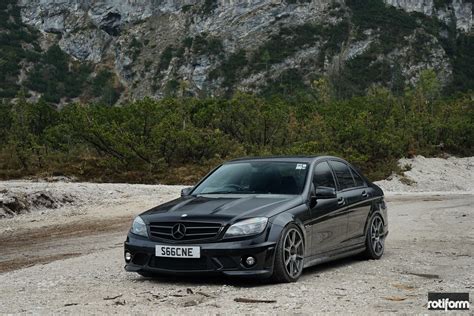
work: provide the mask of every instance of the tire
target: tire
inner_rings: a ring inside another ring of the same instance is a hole
[[[295,224],[291,223],[285,227],[285,228],[281,234],[276,250],[272,278],[271,276],[271,281],[277,283],[284,283],[295,282],[298,280],[302,273],[304,262],[304,248],[305,244],[303,235],[298,227]]]
[[[379,260],[383,255],[385,247],[384,245],[385,239],[385,232],[384,223],[382,218],[380,214],[376,213],[370,220],[368,226],[366,236],[366,249],[364,255],[365,259],[372,259]]]

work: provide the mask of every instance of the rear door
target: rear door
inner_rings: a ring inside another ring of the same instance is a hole
[[[368,201],[368,195],[365,181],[355,172],[351,166],[341,161],[331,159],[330,164],[335,174],[338,184],[338,199],[344,203],[344,209],[342,213],[346,221],[346,232],[344,240],[341,244],[343,246],[349,246],[362,242],[364,237],[364,229],[365,221],[370,210],[370,201]]]
[[[342,216],[341,211],[342,204],[338,203],[337,197],[330,199],[318,199],[316,204],[311,210],[311,218],[310,222],[312,235],[310,255],[318,255],[340,247],[340,243],[344,241],[346,233],[347,223],[346,219]],[[314,188],[321,186],[330,187],[336,189],[336,183],[331,169],[328,163],[325,161],[317,164],[314,169],[313,178],[313,184]]]
[[[355,187],[350,191],[352,196],[352,206],[348,215],[347,237],[347,244],[351,245],[365,242],[365,230],[364,232],[365,225],[371,206],[371,199],[369,195],[370,193],[367,184],[354,168],[350,167],[350,170],[354,179]]]

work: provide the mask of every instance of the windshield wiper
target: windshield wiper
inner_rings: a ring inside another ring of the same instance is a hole
[[[254,191],[248,191],[244,190],[240,191],[231,191],[227,190],[229,191],[222,191],[208,192],[198,193],[202,195],[205,194],[250,194],[257,193]]]

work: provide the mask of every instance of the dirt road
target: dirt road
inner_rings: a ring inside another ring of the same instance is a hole
[[[474,292],[474,194],[452,195],[417,194],[388,196],[390,234],[386,243],[387,249],[384,257],[378,261],[365,261],[353,258],[342,260],[307,269],[298,283],[273,285],[223,278],[173,278],[147,279],[123,271],[122,243],[134,215],[153,205],[176,196],[180,188],[168,187],[165,194],[151,195],[154,189],[141,195],[102,200],[92,206],[82,205],[82,211],[76,211],[72,205],[67,210],[57,209],[56,213],[32,214],[0,221],[0,313],[130,313],[147,314],[151,312],[167,314],[281,312],[301,313],[328,312],[408,312],[425,313],[428,291]],[[238,302],[238,298],[275,300],[269,303],[252,303]]]

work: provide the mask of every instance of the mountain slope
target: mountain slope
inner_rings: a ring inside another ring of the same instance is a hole
[[[159,98],[169,95],[185,95],[202,96],[231,94],[237,91],[247,91],[270,95],[300,93],[321,77],[328,77],[339,97],[364,93],[369,86],[376,84],[385,85],[397,93],[416,82],[422,70],[428,68],[434,69],[441,84],[450,92],[474,89],[473,64],[472,2],[457,0],[448,1],[380,0],[359,1],[325,0],[205,0],[128,1],[110,0],[88,1],[64,0],[54,1],[9,0],[9,5],[1,5],[4,16],[14,16],[14,23],[31,32],[34,37],[17,42],[17,47],[34,44],[37,59],[21,58],[21,69],[10,73],[10,82],[17,87],[3,97],[9,97],[22,86],[33,94],[46,95],[51,102],[68,102],[79,97],[83,100],[102,98],[102,102],[114,103],[119,97],[126,100],[151,96]],[[57,59],[39,56],[51,54],[61,55],[61,51],[66,53],[60,66],[54,65],[64,77],[65,86],[57,87],[49,70]],[[0,28],[8,30],[8,25],[1,24]],[[45,78],[49,79],[50,85],[44,85]]]

